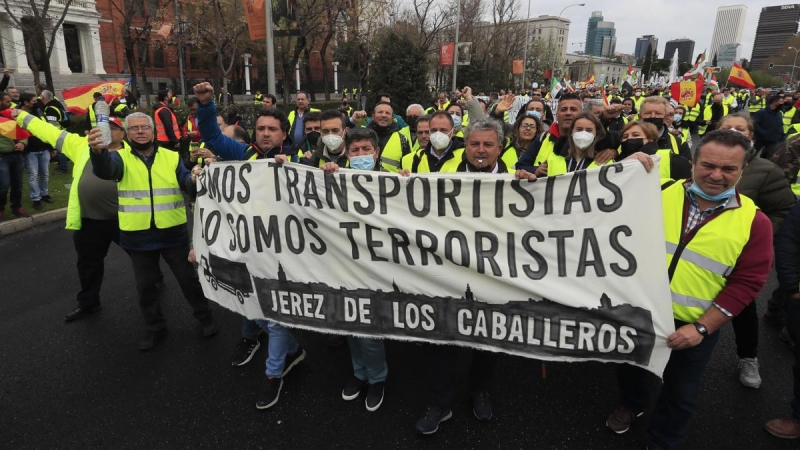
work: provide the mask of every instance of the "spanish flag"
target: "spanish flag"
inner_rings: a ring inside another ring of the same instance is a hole
[[[123,95],[126,81],[120,80],[118,81],[104,82],[81,86],[62,91],[62,95],[64,99],[67,110],[72,114],[81,115],[87,113],[88,109],[94,101],[93,96],[94,92],[99,92],[103,94]]]
[[[732,67],[730,73],[728,81],[750,89],[754,89],[755,85],[753,81],[748,72],[744,70],[742,66],[735,62],[734,62]]]
[[[689,107],[695,107],[699,101],[703,90],[703,81],[699,80],[687,80],[671,83],[670,97],[677,100],[679,104]]]
[[[588,85],[593,84],[595,83],[595,79],[594,74],[591,74],[587,80],[585,84]]]
[[[31,134],[18,126],[15,120],[9,119],[5,117],[0,117],[0,136],[13,140],[22,140],[27,139]]]

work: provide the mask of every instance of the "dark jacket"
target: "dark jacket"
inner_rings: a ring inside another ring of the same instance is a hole
[[[759,208],[769,217],[773,227],[773,234],[777,235],[780,227],[789,212],[796,202],[795,196],[781,169],[774,163],[762,158],[753,158],[749,163],[742,174],[742,178],[737,187],[740,193],[752,199]]]
[[[773,143],[779,143],[783,138],[783,121],[781,112],[777,110],[772,110],[768,107],[753,113],[752,117],[754,124],[754,140],[758,142]]]
[[[780,230],[775,239],[775,265],[780,288],[783,291],[788,295],[798,293],[800,284],[800,202],[790,210],[783,223]]]

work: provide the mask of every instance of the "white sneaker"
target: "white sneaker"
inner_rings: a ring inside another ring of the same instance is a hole
[[[755,389],[759,388],[762,382],[759,372],[759,364],[757,358],[743,358],[739,360],[738,366],[740,370],[739,380],[743,386]]]

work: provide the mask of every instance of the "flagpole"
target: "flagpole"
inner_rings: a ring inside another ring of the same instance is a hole
[[[454,58],[453,61],[453,73],[452,88],[451,92],[455,92],[457,89],[457,77],[458,55],[459,33],[460,11],[461,0],[457,0],[457,16],[455,32]]]

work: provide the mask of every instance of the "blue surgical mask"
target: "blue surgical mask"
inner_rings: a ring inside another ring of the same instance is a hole
[[[455,127],[458,127],[462,125],[462,117],[455,114],[452,114],[451,116]]]
[[[708,201],[718,202],[729,199],[735,195],[735,189],[736,185],[725,191],[719,194],[713,196],[705,193],[694,181],[689,188],[689,191],[698,196]]]
[[[673,121],[676,123],[678,123],[682,120],[683,116],[680,114],[675,114],[673,117]]]
[[[526,115],[530,117],[533,117],[541,119],[541,113],[535,110],[528,110],[530,111],[526,111]]]
[[[365,155],[361,156],[354,156],[349,158],[349,162],[350,168],[359,170],[363,170],[370,171],[374,169],[375,165],[375,159],[373,155]]]

